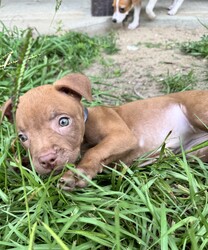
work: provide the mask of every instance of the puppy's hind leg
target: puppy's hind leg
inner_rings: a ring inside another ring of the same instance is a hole
[[[153,10],[156,4],[157,0],[149,0],[149,1],[146,7],[146,12],[148,16],[150,19],[154,19],[156,16]]]

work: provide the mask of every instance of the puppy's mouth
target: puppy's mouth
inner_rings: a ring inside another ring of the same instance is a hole
[[[67,163],[68,164],[73,166],[78,160],[80,156],[80,148],[77,152],[66,150],[62,150],[62,154],[54,154],[48,155],[50,154],[45,154],[45,159],[41,159],[40,161],[40,156],[35,157],[32,159],[34,167],[37,173],[38,173],[41,175],[57,175],[63,171],[66,167]]]
[[[61,173],[61,171],[62,173],[65,167],[63,165],[60,169],[56,169],[56,168],[52,170],[49,174],[50,174],[54,176],[55,176]],[[48,174],[47,173],[47,175],[48,175]]]
[[[60,166],[56,166],[49,174],[55,175],[54,176],[64,172],[68,170],[69,170],[69,166],[72,167],[73,165],[73,168],[75,164],[70,162],[68,162]]]
[[[43,167],[43,166],[39,165],[41,164],[36,165],[35,169],[38,173],[42,175],[42,174],[45,175],[50,175],[48,174],[56,175],[60,173],[65,169],[67,165],[71,166],[74,165],[74,160],[73,162],[69,160],[68,161],[62,162],[58,162],[54,164],[48,164],[48,165]]]
[[[49,169],[37,168],[37,167],[35,168],[36,172],[42,176],[48,176],[50,175],[55,176],[59,174],[64,171],[65,166],[58,166],[56,167],[52,168],[54,169]]]

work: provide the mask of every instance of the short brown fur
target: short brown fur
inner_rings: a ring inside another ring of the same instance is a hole
[[[29,91],[20,98],[16,114],[16,121],[17,131],[24,147],[30,151],[35,169],[41,174],[47,174],[61,171],[67,163],[75,163],[77,164],[77,169],[91,179],[101,172],[104,165],[121,160],[129,165],[136,157],[153,150],[158,149],[152,157],[155,158],[159,153],[159,149],[166,138],[166,147],[175,152],[179,152],[182,145],[186,151],[199,143],[206,141],[208,138],[207,128],[208,124],[208,91],[189,91],[183,92],[131,102],[117,107],[94,107],[88,108],[88,116],[85,122],[84,107],[80,101],[82,96],[91,101],[91,88],[89,79],[85,76],[80,74],[73,74],[64,77],[53,84],[40,86]],[[66,190],[72,190],[76,187],[83,187],[88,183],[79,176],[75,176],[71,171],[67,171],[60,179],[59,186]],[[205,161],[208,161],[208,150],[205,148],[193,153]],[[7,101],[3,108],[3,115],[11,118],[11,101]],[[77,162],[79,155],[81,151],[85,151],[81,161]]]

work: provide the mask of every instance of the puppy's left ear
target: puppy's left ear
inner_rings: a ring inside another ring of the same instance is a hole
[[[70,74],[65,76],[59,80],[54,83],[54,85],[57,91],[64,92],[64,93],[74,95],[80,99],[80,101],[83,96],[86,100],[91,101],[92,101],[91,86],[91,84],[89,80],[85,75],[77,73],[73,73],[75,74]]]
[[[11,123],[13,123],[13,119],[12,108],[12,100],[10,99],[8,99],[3,105],[0,109],[1,113],[0,116],[0,125],[2,122],[4,117],[8,117],[7,118]]]

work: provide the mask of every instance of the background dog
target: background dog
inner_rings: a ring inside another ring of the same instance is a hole
[[[134,13],[133,14],[133,20],[128,26],[129,29],[134,29],[138,27],[139,26],[140,12],[141,12],[142,0],[115,0],[113,1],[114,13],[112,17],[112,21],[116,23],[122,23],[128,15],[131,10],[133,9]],[[146,7],[146,12],[148,16],[150,19],[154,19],[156,16],[154,12],[154,8],[158,0],[149,0],[149,1]],[[171,5],[168,9],[169,9],[168,14],[171,15],[175,15],[182,4],[184,0],[173,0],[172,4]]]

